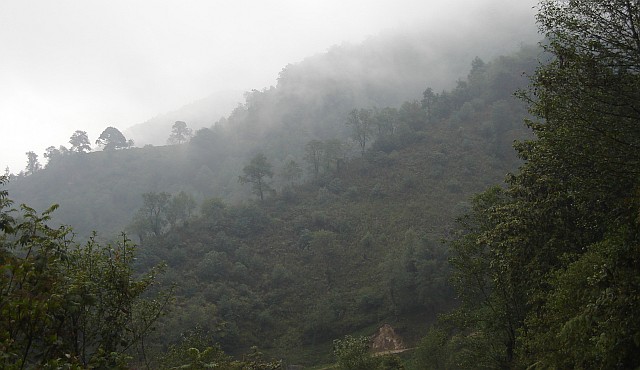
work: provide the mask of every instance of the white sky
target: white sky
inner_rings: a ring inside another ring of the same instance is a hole
[[[42,153],[47,146],[68,145],[69,136],[77,129],[87,131],[92,142],[107,125],[123,129],[218,91],[261,89],[275,84],[278,73],[286,65],[327,50],[330,46],[347,42],[357,43],[384,30],[409,28],[431,24],[446,28],[461,19],[482,14],[490,19],[492,14],[530,13],[532,25],[535,0],[219,0],[0,0],[0,173],[7,165],[15,174],[26,166],[26,151],[33,150],[40,156],[40,163],[46,163]]]

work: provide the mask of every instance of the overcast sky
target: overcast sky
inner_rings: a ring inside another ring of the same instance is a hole
[[[535,1],[529,0],[277,0],[0,0],[0,171],[8,165],[15,174],[26,166],[25,151],[34,150],[44,164],[43,151],[48,146],[68,145],[69,136],[77,129],[87,131],[92,142],[107,125],[124,129],[218,91],[259,89],[274,85],[279,71],[286,65],[327,50],[330,46],[347,42],[356,43],[384,31],[431,25],[431,29],[451,26],[470,17],[486,17],[486,27],[492,27],[492,18],[531,15],[522,27],[532,27]]]

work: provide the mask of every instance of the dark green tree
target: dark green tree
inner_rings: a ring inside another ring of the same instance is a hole
[[[90,141],[89,140],[86,131],[76,130],[70,138],[69,143],[71,144],[70,151],[79,153],[83,153],[91,151]]]
[[[640,365],[640,342],[635,339],[640,337],[639,299],[640,281],[630,275],[628,268],[638,262],[640,239],[635,231],[638,227],[638,172],[640,136],[640,34],[640,5],[637,1],[614,0],[595,2],[542,1],[537,22],[549,41],[546,48],[555,58],[536,73],[530,95],[532,111],[541,120],[531,124],[539,140],[521,147],[520,151],[531,163],[514,185],[520,186],[522,197],[548,193],[552,185],[555,214],[560,216],[562,222],[554,222],[557,237],[542,245],[532,259],[550,274],[546,284],[535,287],[534,294],[544,297],[532,302],[522,354],[523,358],[538,358],[541,366],[596,368],[634,368]],[[533,179],[541,175],[550,180]],[[558,351],[554,357],[549,351]]]
[[[378,368],[378,363],[377,359],[373,357],[370,348],[370,340],[366,337],[353,337],[348,335],[341,339],[336,339],[333,343],[333,349],[337,362],[338,368],[342,370],[369,370]]]
[[[53,206],[41,214],[26,205],[21,206],[22,214],[19,221],[13,217],[7,192],[3,190],[0,194],[0,258],[2,269],[0,276],[0,367],[7,369],[38,368],[125,368],[131,357],[137,354],[145,356],[140,345],[170,301],[170,295],[166,294],[142,296],[154,281],[159,270],[155,269],[144,275],[134,274],[131,265],[134,259],[134,248],[124,236],[121,242],[101,247],[92,237],[84,246],[73,241],[70,227],[49,227],[50,216],[57,206]],[[7,178],[1,177],[0,184],[4,184]]]
[[[254,193],[262,200],[264,200],[264,193],[271,189],[269,184],[266,180],[266,178],[273,178],[272,165],[267,160],[265,156],[260,153],[253,157],[248,165],[243,168],[244,175],[238,176],[238,181],[242,184],[251,183]]]
[[[532,79],[531,88],[523,94],[536,118],[528,123],[536,136],[534,140],[519,143],[516,148],[525,163],[516,174],[509,176],[504,194],[492,190],[482,196],[462,234],[452,245],[456,279],[465,303],[456,315],[465,330],[463,354],[473,353],[473,363],[496,367],[521,368],[635,368],[640,366],[640,298],[640,280],[631,271],[640,259],[638,226],[640,213],[638,165],[640,161],[640,53],[640,9],[637,1],[569,1],[545,0],[540,3],[537,21],[548,42],[545,47],[552,59],[538,69]]]

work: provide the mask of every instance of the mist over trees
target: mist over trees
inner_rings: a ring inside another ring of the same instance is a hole
[[[141,244],[135,265],[141,270],[167,260],[166,275],[158,276],[158,284],[168,287],[177,283],[175,293],[181,308],[159,320],[156,333],[144,342],[152,353],[183,346],[174,333],[202,333],[197,346],[199,354],[218,343],[225,352],[237,355],[255,345],[268,349],[270,355],[308,364],[300,353],[289,353],[287,342],[296,341],[315,353],[313,361],[331,361],[331,351],[312,350],[317,346],[384,320],[407,317],[430,322],[452,305],[452,292],[447,283],[447,253],[438,243],[454,214],[468,208],[465,197],[498,180],[518,163],[509,150],[512,138],[528,135],[520,122],[527,112],[492,78],[502,72],[501,80],[525,83],[520,71],[535,68],[538,49],[530,48],[508,57],[484,63],[453,90],[433,93],[429,103],[423,103],[423,93],[397,107],[356,109],[370,120],[370,137],[363,153],[347,124],[350,110],[346,110],[323,140],[306,135],[293,136],[294,126],[274,126],[272,132],[255,129],[266,112],[294,107],[276,90],[250,93],[247,104],[237,108],[229,118],[209,128],[198,130],[188,144],[98,152],[80,156],[71,155],[50,163],[44,172],[47,185],[85,183],[90,190],[68,192],[76,203],[100,200],[101,207],[82,209],[80,220],[102,223],[125,220],[127,232]],[[408,325],[402,333],[415,338],[423,336],[427,327]],[[129,211],[117,211],[121,203],[135,208]],[[263,155],[247,152],[259,144]],[[231,194],[242,194],[243,202],[234,201]],[[117,177],[120,186],[104,186]],[[252,180],[243,185],[237,181],[240,176]],[[14,192],[30,190],[24,183]]]
[[[192,129],[188,128],[186,123],[182,121],[176,121],[172,127],[171,135],[169,136],[168,143],[171,144],[181,144],[187,142],[191,138],[193,133]]]
[[[9,300],[0,319],[0,341],[8,353],[7,362],[39,366],[71,363],[86,366],[208,367],[280,369],[290,365],[333,366],[346,369],[505,368],[636,368],[640,363],[639,324],[637,161],[639,116],[638,4],[629,1],[571,2],[542,0],[537,19],[544,41],[489,60],[475,55],[465,59],[466,71],[443,86],[422,80],[430,74],[424,48],[412,49],[398,37],[336,47],[281,70],[277,86],[251,91],[229,115],[193,132],[179,118],[163,134],[173,145],[115,150],[127,139],[116,129],[108,127],[98,140],[105,150],[88,154],[86,132],[78,130],[71,139],[72,149],[47,147],[47,168],[37,170],[37,154],[28,157],[34,169],[8,183],[12,195],[45,203],[54,192],[63,204],[39,213],[24,204],[18,216],[6,191],[0,190],[0,252],[8,267],[0,280]],[[373,353],[369,335],[384,323],[393,325],[409,345],[396,355]],[[135,256],[127,236],[102,244],[88,225],[99,225],[109,231],[126,229],[139,243]],[[88,234],[86,245],[72,241],[70,228],[53,224],[52,211],[79,222],[77,237]],[[75,323],[68,331],[60,322]]]
[[[75,172],[48,182],[47,190],[26,189],[38,184],[21,185],[11,190],[18,199],[28,192],[33,206],[44,207],[54,198],[66,205],[58,212],[58,218],[88,233],[94,224],[100,224],[109,233],[117,233],[141,204],[140,195],[152,189],[174,193],[184,191],[192,193],[198,201],[210,196],[224,198],[233,203],[252,197],[251,187],[240,185],[236,180],[255,152],[264,152],[276,171],[293,158],[304,170],[302,179],[326,173],[326,168],[338,168],[345,159],[355,154],[357,146],[349,139],[351,130],[346,123],[350,110],[379,108],[378,123],[374,122],[376,135],[392,131],[398,135],[385,137],[384,141],[388,144],[407,134],[397,120],[419,127],[419,122],[420,100],[428,80],[444,77],[434,56],[444,52],[422,46],[417,50],[418,40],[395,35],[377,39],[373,38],[360,45],[345,45],[333,48],[328,52],[285,67],[281,73],[277,87],[247,93],[245,103],[236,107],[229,116],[206,128],[196,130],[188,145],[181,148],[157,147],[140,150],[135,148],[111,153],[110,163],[121,163],[119,171],[127,171],[129,177],[118,181],[126,185],[126,189],[108,185],[115,179],[109,176],[112,171],[96,171],[108,167],[107,160],[98,153],[86,158],[68,158],[64,161],[50,161],[51,176],[60,170],[52,170],[56,167]],[[316,159],[317,170],[308,173],[304,146],[314,140],[331,144],[332,152]],[[532,68],[528,66],[503,72],[504,76],[514,76],[517,85],[525,83],[521,73]],[[454,52],[444,65],[464,64],[459,74],[465,75],[472,55],[463,63]],[[71,152],[91,150],[86,132],[78,131],[78,139],[85,138],[83,146],[72,146]],[[288,183],[283,177],[275,176],[273,186],[277,189]],[[415,59],[407,65],[394,57],[394,53]],[[87,190],[71,192],[68,183],[86,186]],[[167,123],[168,127],[177,121],[192,122],[177,117]],[[167,128],[160,143],[166,142],[171,128]],[[165,183],[167,187],[155,188],[156,183]],[[457,78],[454,72],[450,72],[450,82]],[[84,207],[97,201],[104,205]],[[440,91],[438,85],[431,85],[432,91]],[[404,102],[404,97],[419,101]],[[499,145],[509,146],[509,139]],[[390,82],[396,77],[403,82]],[[447,92],[440,100],[447,101]],[[196,112],[204,109],[199,104]],[[90,171],[82,176],[79,171]],[[370,60],[369,55],[380,56]],[[355,66],[363,66],[361,72]],[[74,201],[64,202],[73,197]]]

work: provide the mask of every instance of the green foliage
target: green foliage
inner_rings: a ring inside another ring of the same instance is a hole
[[[183,337],[182,342],[176,345],[171,345],[169,349],[162,357],[160,361],[160,369],[202,369],[219,368],[231,370],[278,370],[283,369],[281,361],[271,360],[265,360],[262,353],[258,351],[257,347],[252,347],[251,352],[245,356],[245,360],[234,360],[226,354],[216,345],[211,345],[203,333],[201,329],[197,328],[195,330],[188,333]]]
[[[214,342],[237,358],[252,345],[260,345],[268,353],[307,365],[329,359],[331,339],[377,326],[382,321],[402,321],[412,343],[425,332],[427,323],[453,304],[447,286],[446,248],[437,242],[452,226],[450,221],[469,195],[498,180],[518,163],[514,153],[498,158],[496,146],[486,144],[482,124],[491,117],[512,119],[490,133],[501,144],[526,136],[526,130],[515,125],[525,114],[521,106],[508,99],[499,110],[491,96],[505,96],[491,76],[507,71],[505,81],[521,73],[537,50],[487,63],[453,91],[439,93],[429,108],[412,100],[403,105],[398,96],[408,96],[406,83],[394,94],[381,93],[374,99],[353,98],[340,81],[310,81],[295,67],[287,68],[278,87],[249,93],[246,104],[237,108],[223,123],[199,131],[189,144],[67,156],[38,174],[45,186],[62,190],[64,209],[85,224],[117,228],[117,221],[130,220],[136,209],[145,209],[145,199],[140,197],[161,185],[168,195],[183,191],[201,202],[201,212],[183,221],[176,215],[173,228],[169,208],[176,195],[168,198],[157,235],[153,230],[153,212],[137,219],[144,241],[136,265],[140,268],[165,260],[169,266],[161,284],[176,284],[179,307],[163,319],[156,335],[144,344],[156,354],[178,342],[175,337],[198,325],[207,328],[207,343],[179,350],[184,361],[171,366],[208,363]],[[257,151],[265,152],[274,168],[282,169],[291,161],[308,161],[314,181],[290,186],[287,197],[264,197],[264,201],[243,203],[251,194],[233,180]],[[366,143],[363,159],[348,144],[349,127],[341,123],[355,107],[388,104],[386,95],[400,108],[358,109],[357,113],[369,117],[371,134]],[[42,201],[46,193],[22,180],[15,189]],[[304,156],[314,140],[318,150],[315,158]],[[398,367],[397,358],[389,357],[386,368]],[[301,87],[316,94],[313,98],[297,93]],[[379,86],[374,91],[389,91]]]
[[[570,263],[565,269],[557,271],[551,280],[554,289],[549,295],[544,314],[540,317],[532,316],[527,323],[535,330],[526,339],[527,347],[523,354],[532,353],[540,360],[535,364],[540,367],[550,364],[588,368],[596,366],[604,368],[612,368],[625,364],[638,364],[640,360],[637,349],[640,344],[640,328],[638,324],[636,312],[640,306],[640,279],[637,273],[637,264],[640,260],[640,255],[635,233],[628,230],[619,230],[593,246],[575,262]]]
[[[220,368],[231,363],[231,358],[227,355],[217,346],[210,342],[201,328],[196,327],[195,329],[190,331],[183,335],[180,343],[171,345],[168,350],[164,353],[159,361],[160,368],[165,369],[177,369],[186,368],[193,369]]]
[[[450,354],[447,347],[449,340],[449,336],[447,332],[439,328],[432,327],[422,339],[420,342],[416,351],[415,362],[417,367],[423,369],[443,369],[452,368],[448,362]]]
[[[370,352],[369,338],[363,337],[353,337],[348,335],[341,339],[336,339],[333,343],[334,350],[333,351],[337,361],[338,368],[342,370],[370,370],[376,368],[376,358],[375,360]]]
[[[346,335],[343,339],[335,339],[333,342],[333,353],[336,358],[337,368],[343,370],[401,370],[405,369],[401,359],[395,355],[389,355],[375,356],[371,353],[370,346],[370,339],[366,337],[354,337],[350,335]]]
[[[633,270],[638,261],[638,201],[637,150],[640,122],[637,99],[640,94],[640,61],[637,57],[639,10],[637,2],[623,1],[591,2],[550,0],[541,2],[537,19],[541,30],[549,40],[546,49],[554,59],[540,67],[532,78],[531,88],[522,94],[538,120],[529,122],[537,139],[519,143],[516,148],[526,163],[513,175],[509,176],[505,191],[493,187],[475,198],[472,210],[461,222],[461,230],[451,245],[454,280],[463,305],[448,318],[459,331],[448,343],[458,351],[456,364],[472,364],[476,367],[533,368],[637,368],[640,364],[640,332],[638,312],[639,279]],[[505,126],[505,105],[495,103],[491,113],[495,126]],[[498,74],[495,81],[508,84],[508,78]]]
[[[57,206],[53,206],[41,214],[23,204],[21,222],[14,219],[4,207],[11,205],[4,190],[0,195],[2,222],[0,241],[0,255],[2,270],[0,277],[0,363],[3,368],[54,367],[84,368],[89,367],[123,368],[136,352],[144,358],[144,347],[140,346],[158,318],[166,309],[171,297],[164,293],[143,298],[143,294],[151,287],[160,269],[156,268],[137,278],[131,266],[134,259],[134,248],[125,237],[119,243],[100,246],[93,237],[84,245],[77,245],[70,237],[70,229],[66,227],[52,228],[46,225]]]

